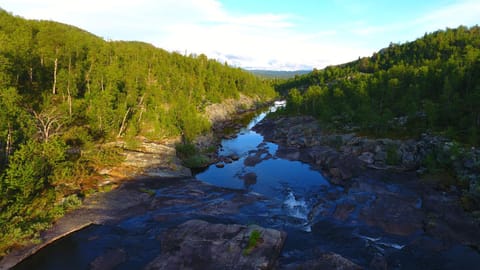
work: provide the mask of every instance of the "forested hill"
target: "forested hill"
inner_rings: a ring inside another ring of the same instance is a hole
[[[393,44],[368,57],[338,66],[333,66],[304,75],[277,85],[278,90],[288,95],[290,100],[288,110],[294,113],[304,113],[314,115],[324,122],[338,128],[353,128],[378,135],[393,134],[413,136],[423,132],[431,132],[440,133],[467,143],[478,145],[480,141],[480,27],[476,26],[468,28],[462,26],[455,29],[448,29],[427,34],[415,41],[402,44]]]
[[[133,140],[140,135],[152,140],[181,135],[188,140],[210,128],[210,124],[204,116],[205,107],[228,98],[237,98],[242,95],[262,100],[273,98],[275,94],[274,89],[252,74],[237,68],[232,68],[209,59],[204,55],[188,57],[156,48],[151,45],[139,42],[107,41],[75,27],[51,21],[28,20],[14,16],[0,8],[0,257],[7,247],[28,239],[47,224],[66,207],[64,196],[78,192],[82,177],[88,176],[98,162],[106,164],[114,154],[99,145],[120,138],[125,141]]]
[[[206,105],[219,102],[226,98],[236,98],[241,93],[252,96],[257,95],[264,98],[273,96],[273,91],[252,75],[239,69],[231,68],[209,59],[203,55],[186,57],[176,53],[170,53],[147,44],[138,42],[107,42],[93,35],[74,27],[50,21],[29,21],[9,15],[6,11],[0,11],[0,74],[2,78],[0,87],[16,93],[22,100],[23,105],[28,105],[30,111],[40,112],[54,109],[67,118],[70,125],[88,125],[90,133],[108,137],[125,134],[145,133],[152,136],[168,136],[182,132],[191,137],[207,127],[200,125],[203,121],[200,114]],[[125,130],[119,130],[126,115]],[[141,119],[136,126],[130,120]]]

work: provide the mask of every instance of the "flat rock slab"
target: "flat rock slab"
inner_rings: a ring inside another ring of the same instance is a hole
[[[274,266],[284,244],[286,237],[286,233],[281,231],[261,227],[256,225],[220,224],[214,224],[199,220],[191,220],[171,229],[164,233],[161,242],[161,255],[148,264],[147,269],[272,269]],[[258,231],[260,234],[260,238],[256,243],[255,247],[247,250],[249,239],[253,231]]]
[[[294,264],[285,266],[280,269],[284,270],[300,270],[323,269],[348,270],[362,270],[363,268],[338,254],[332,253],[326,253],[321,255],[316,259],[307,261],[303,263],[299,264]]]

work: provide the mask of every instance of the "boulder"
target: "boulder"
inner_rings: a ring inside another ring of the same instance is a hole
[[[244,181],[246,187],[256,184],[257,180],[257,176],[256,173],[252,172],[248,172],[250,173],[247,173],[241,177]]]
[[[370,152],[363,152],[359,157],[358,155],[358,159],[367,164],[373,164],[374,162],[374,154]]]
[[[259,269],[272,269],[274,266],[284,244],[286,237],[286,233],[277,230],[264,228],[256,225],[222,224],[214,224],[199,220],[190,220],[165,232],[161,241],[161,247],[162,253],[147,265],[146,269]],[[253,234],[259,234],[260,236],[253,244],[251,239]]]

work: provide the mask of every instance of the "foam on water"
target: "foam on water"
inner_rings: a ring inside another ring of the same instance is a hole
[[[297,219],[302,222],[303,230],[307,232],[311,232],[311,227],[308,220],[308,215],[310,210],[306,202],[302,199],[296,198],[294,193],[292,191],[288,191],[288,192],[283,204],[284,204],[285,211],[287,215],[296,219]]]

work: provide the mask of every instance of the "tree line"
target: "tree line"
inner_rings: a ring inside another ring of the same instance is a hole
[[[356,61],[311,72],[277,84],[276,89],[289,97],[287,109],[289,113],[303,113],[315,116],[328,126],[341,129],[352,128],[368,134],[379,136],[405,136],[414,137],[425,132],[440,134],[467,144],[476,145],[480,144],[480,26],[469,27],[460,26],[454,29],[446,29],[427,34],[417,40],[401,44],[392,44],[369,57],[360,58]]]
[[[10,246],[27,242],[71,206],[76,204],[85,181],[94,173],[97,166],[112,163],[118,156],[117,150],[103,147],[104,143],[117,140],[134,140],[138,135],[154,140],[180,135],[187,140],[192,140],[197,135],[210,129],[210,124],[203,113],[206,106],[243,95],[265,100],[273,98],[276,94],[272,87],[248,72],[222,64],[203,55],[182,55],[178,53],[171,53],[142,42],[108,41],[75,27],[51,21],[26,20],[0,9],[0,257]]]

